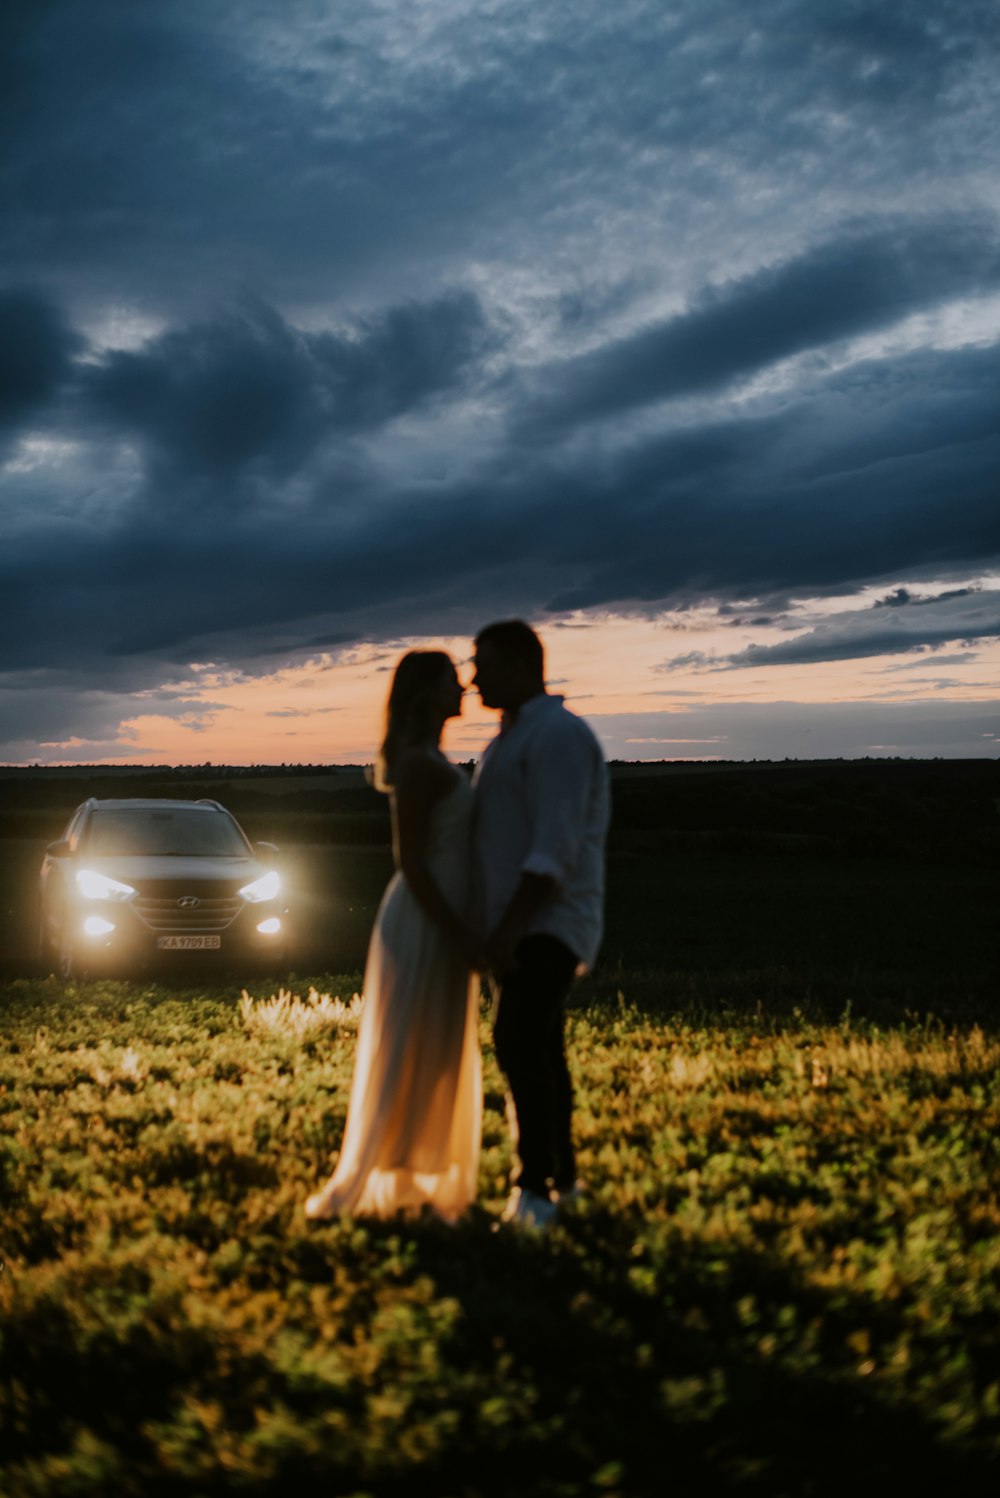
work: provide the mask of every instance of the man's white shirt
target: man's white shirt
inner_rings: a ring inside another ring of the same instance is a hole
[[[603,930],[604,849],[609,817],[608,773],[600,745],[587,723],[564,707],[563,697],[542,693],[525,703],[513,721],[488,745],[476,772],[475,842],[478,904],[484,935],[494,931],[525,873],[552,876],[558,887],[553,897],[533,919],[524,934],[546,933],[560,939],[587,967],[593,963]]]

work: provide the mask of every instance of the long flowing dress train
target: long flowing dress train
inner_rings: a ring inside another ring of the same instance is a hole
[[[482,1094],[478,1028],[479,983],[417,901],[400,872],[389,883],[377,914],[367,958],[355,1065],[343,1142],[333,1176],[305,1205],[309,1218],[328,1218],[340,1213],[385,1217],[401,1210],[429,1206],[448,1221],[457,1217],[475,1198],[481,1132]],[[465,914],[470,902],[472,787],[459,775],[454,788],[433,806],[425,861],[443,893],[455,909]]]

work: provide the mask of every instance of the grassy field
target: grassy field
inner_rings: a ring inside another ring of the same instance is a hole
[[[817,1494],[908,1489],[985,1495],[995,1477],[1000,1388],[1000,1213],[996,1197],[1000,1043],[975,1026],[834,1024],[675,1005],[660,1015],[592,984],[570,1016],[582,1165],[592,1196],[545,1242],[490,1232],[504,1194],[508,1149],[497,1075],[487,1046],[487,1111],[479,1206],[457,1229],[426,1223],[306,1225],[300,1204],[327,1169],[342,1131],[354,1027],[267,1025],[235,995],[107,983],[67,991],[53,980],[16,982],[6,997],[3,1108],[0,1415],[9,1495],[271,1492],[279,1479],[303,1492],[404,1494],[415,1490],[462,1495],[705,1492]]]
[[[5,1498],[294,1492],[330,1495],[686,1495],[995,1494],[1000,1484],[1000,1117],[1000,1034],[996,1006],[996,872],[972,816],[964,850],[890,843],[833,851],[768,808],[766,827],[700,828],[625,801],[610,861],[609,928],[603,964],[575,993],[569,1022],[585,1200],[543,1241],[494,1232],[510,1162],[500,1086],[483,1017],[487,1109],[478,1207],[455,1229],[429,1222],[307,1224],[300,1208],[338,1150],[352,1065],[361,954],[388,864],[384,841],[283,841],[301,903],[298,1002],[269,1007],[273,985],[240,973],[63,986],[31,965],[31,879],[48,825],[0,843],[3,1048],[0,1070],[0,1489]],[[348,1008],[308,1000],[309,988],[347,1000]]]

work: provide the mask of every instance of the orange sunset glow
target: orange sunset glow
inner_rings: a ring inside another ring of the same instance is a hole
[[[810,706],[942,701],[968,705],[989,699],[1000,673],[1000,643],[983,644],[965,660],[938,667],[933,652],[915,656],[905,674],[891,657],[725,669],[670,665],[696,638],[701,654],[732,653],[761,638],[761,630],[724,628],[710,613],[656,618],[570,616],[540,631],[546,644],[549,689],[565,695],[579,713],[593,721],[610,757],[636,760],[745,758],[730,742],[723,726],[710,734],[696,722],[696,709],[756,705],[766,718],[768,703],[801,704],[806,735]],[[384,703],[395,661],[409,648],[444,649],[457,661],[463,681],[471,680],[471,641],[462,637],[394,641],[324,654],[257,676],[198,662],[170,688],[173,712],[157,711],[163,691],[134,694],[133,709],[120,723],[121,752],[99,757],[101,763],[350,764],[370,763],[379,737]],[[465,695],[462,719],[447,724],[444,745],[455,759],[475,758],[496,729],[496,715],[482,708],[474,689]],[[86,761],[86,742],[45,745],[51,763]],[[907,747],[876,743],[865,746],[877,755]],[[997,741],[983,739],[978,753],[996,753]],[[803,737],[795,747],[808,758],[809,742]],[[642,717],[641,731],[628,728],[632,717]]]

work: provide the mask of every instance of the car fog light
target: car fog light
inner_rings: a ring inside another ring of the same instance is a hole
[[[279,932],[281,928],[280,918],[272,917],[259,922],[257,926],[257,931],[262,934],[269,935]]]
[[[98,916],[93,915],[86,918],[83,924],[83,929],[86,935],[96,937],[106,935],[114,931],[115,927],[112,923]]]

